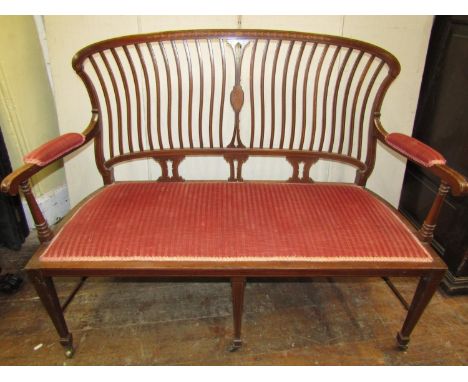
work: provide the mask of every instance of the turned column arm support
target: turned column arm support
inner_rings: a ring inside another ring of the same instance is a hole
[[[444,181],[442,181],[439,188],[430,210],[425,219],[422,226],[418,232],[419,239],[423,242],[427,242],[429,243],[432,241],[440,212],[443,205],[443,202],[450,188]]]
[[[44,216],[33,194],[31,189],[29,180],[24,180],[26,181],[21,182],[20,187],[21,191],[25,198],[32,215],[37,231],[37,235],[40,242],[43,243],[48,242],[52,239],[54,235],[49,226]]]

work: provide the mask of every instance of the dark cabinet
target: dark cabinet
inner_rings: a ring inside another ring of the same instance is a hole
[[[434,21],[414,127],[413,136],[435,148],[445,156],[449,165],[468,177],[468,16],[437,16]],[[445,201],[434,236],[434,247],[449,267],[449,272],[443,282],[444,289],[449,293],[468,293],[468,198],[448,196]],[[425,170],[408,162],[403,185],[399,208],[415,225],[420,226],[429,210],[439,185],[438,179]]]
[[[0,246],[5,246],[11,249],[19,250],[23,242],[29,231],[19,196],[13,197],[0,192]],[[12,171],[11,165],[8,156],[2,133],[0,128],[0,181]]]

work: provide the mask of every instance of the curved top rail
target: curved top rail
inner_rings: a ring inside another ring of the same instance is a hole
[[[313,42],[339,45],[344,47],[358,49],[369,52],[385,61],[389,66],[389,75],[394,78],[400,73],[400,65],[395,56],[386,50],[370,43],[354,39],[338,36],[300,32],[273,30],[247,29],[238,30],[236,29],[200,29],[194,30],[168,31],[144,34],[122,36],[105,40],[91,44],[77,52],[73,58],[72,65],[76,72],[81,71],[84,60],[91,55],[102,50],[118,47],[130,44],[172,40],[222,38],[270,39],[276,39]]]

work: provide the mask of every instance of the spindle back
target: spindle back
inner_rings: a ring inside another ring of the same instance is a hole
[[[112,167],[118,163],[137,158],[153,158],[162,166],[161,180],[182,180],[178,172],[178,165],[187,155],[222,155],[230,165],[230,181],[242,180],[242,164],[252,155],[285,157],[293,167],[292,181],[310,182],[309,169],[319,159],[341,161],[357,168],[356,182],[364,185],[374,166],[376,141],[373,124],[374,115],[379,112],[387,89],[401,68],[393,55],[374,45],[341,37],[293,32],[253,30],[195,30],[127,36],[95,43],[79,51],[73,59],[73,67],[85,83],[94,112],[99,114],[99,132],[95,141],[96,162],[106,184],[112,182]],[[303,175],[299,176],[299,167],[303,163]],[[169,175],[168,161],[173,167]]]

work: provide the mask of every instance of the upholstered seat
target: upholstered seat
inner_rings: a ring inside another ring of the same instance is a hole
[[[258,261],[277,260],[300,261],[400,261],[429,262],[432,258],[391,209],[363,188],[351,185],[232,183],[169,183],[129,182],[114,184],[106,187],[85,203],[66,224],[41,257],[41,261],[168,260],[233,261]]]

